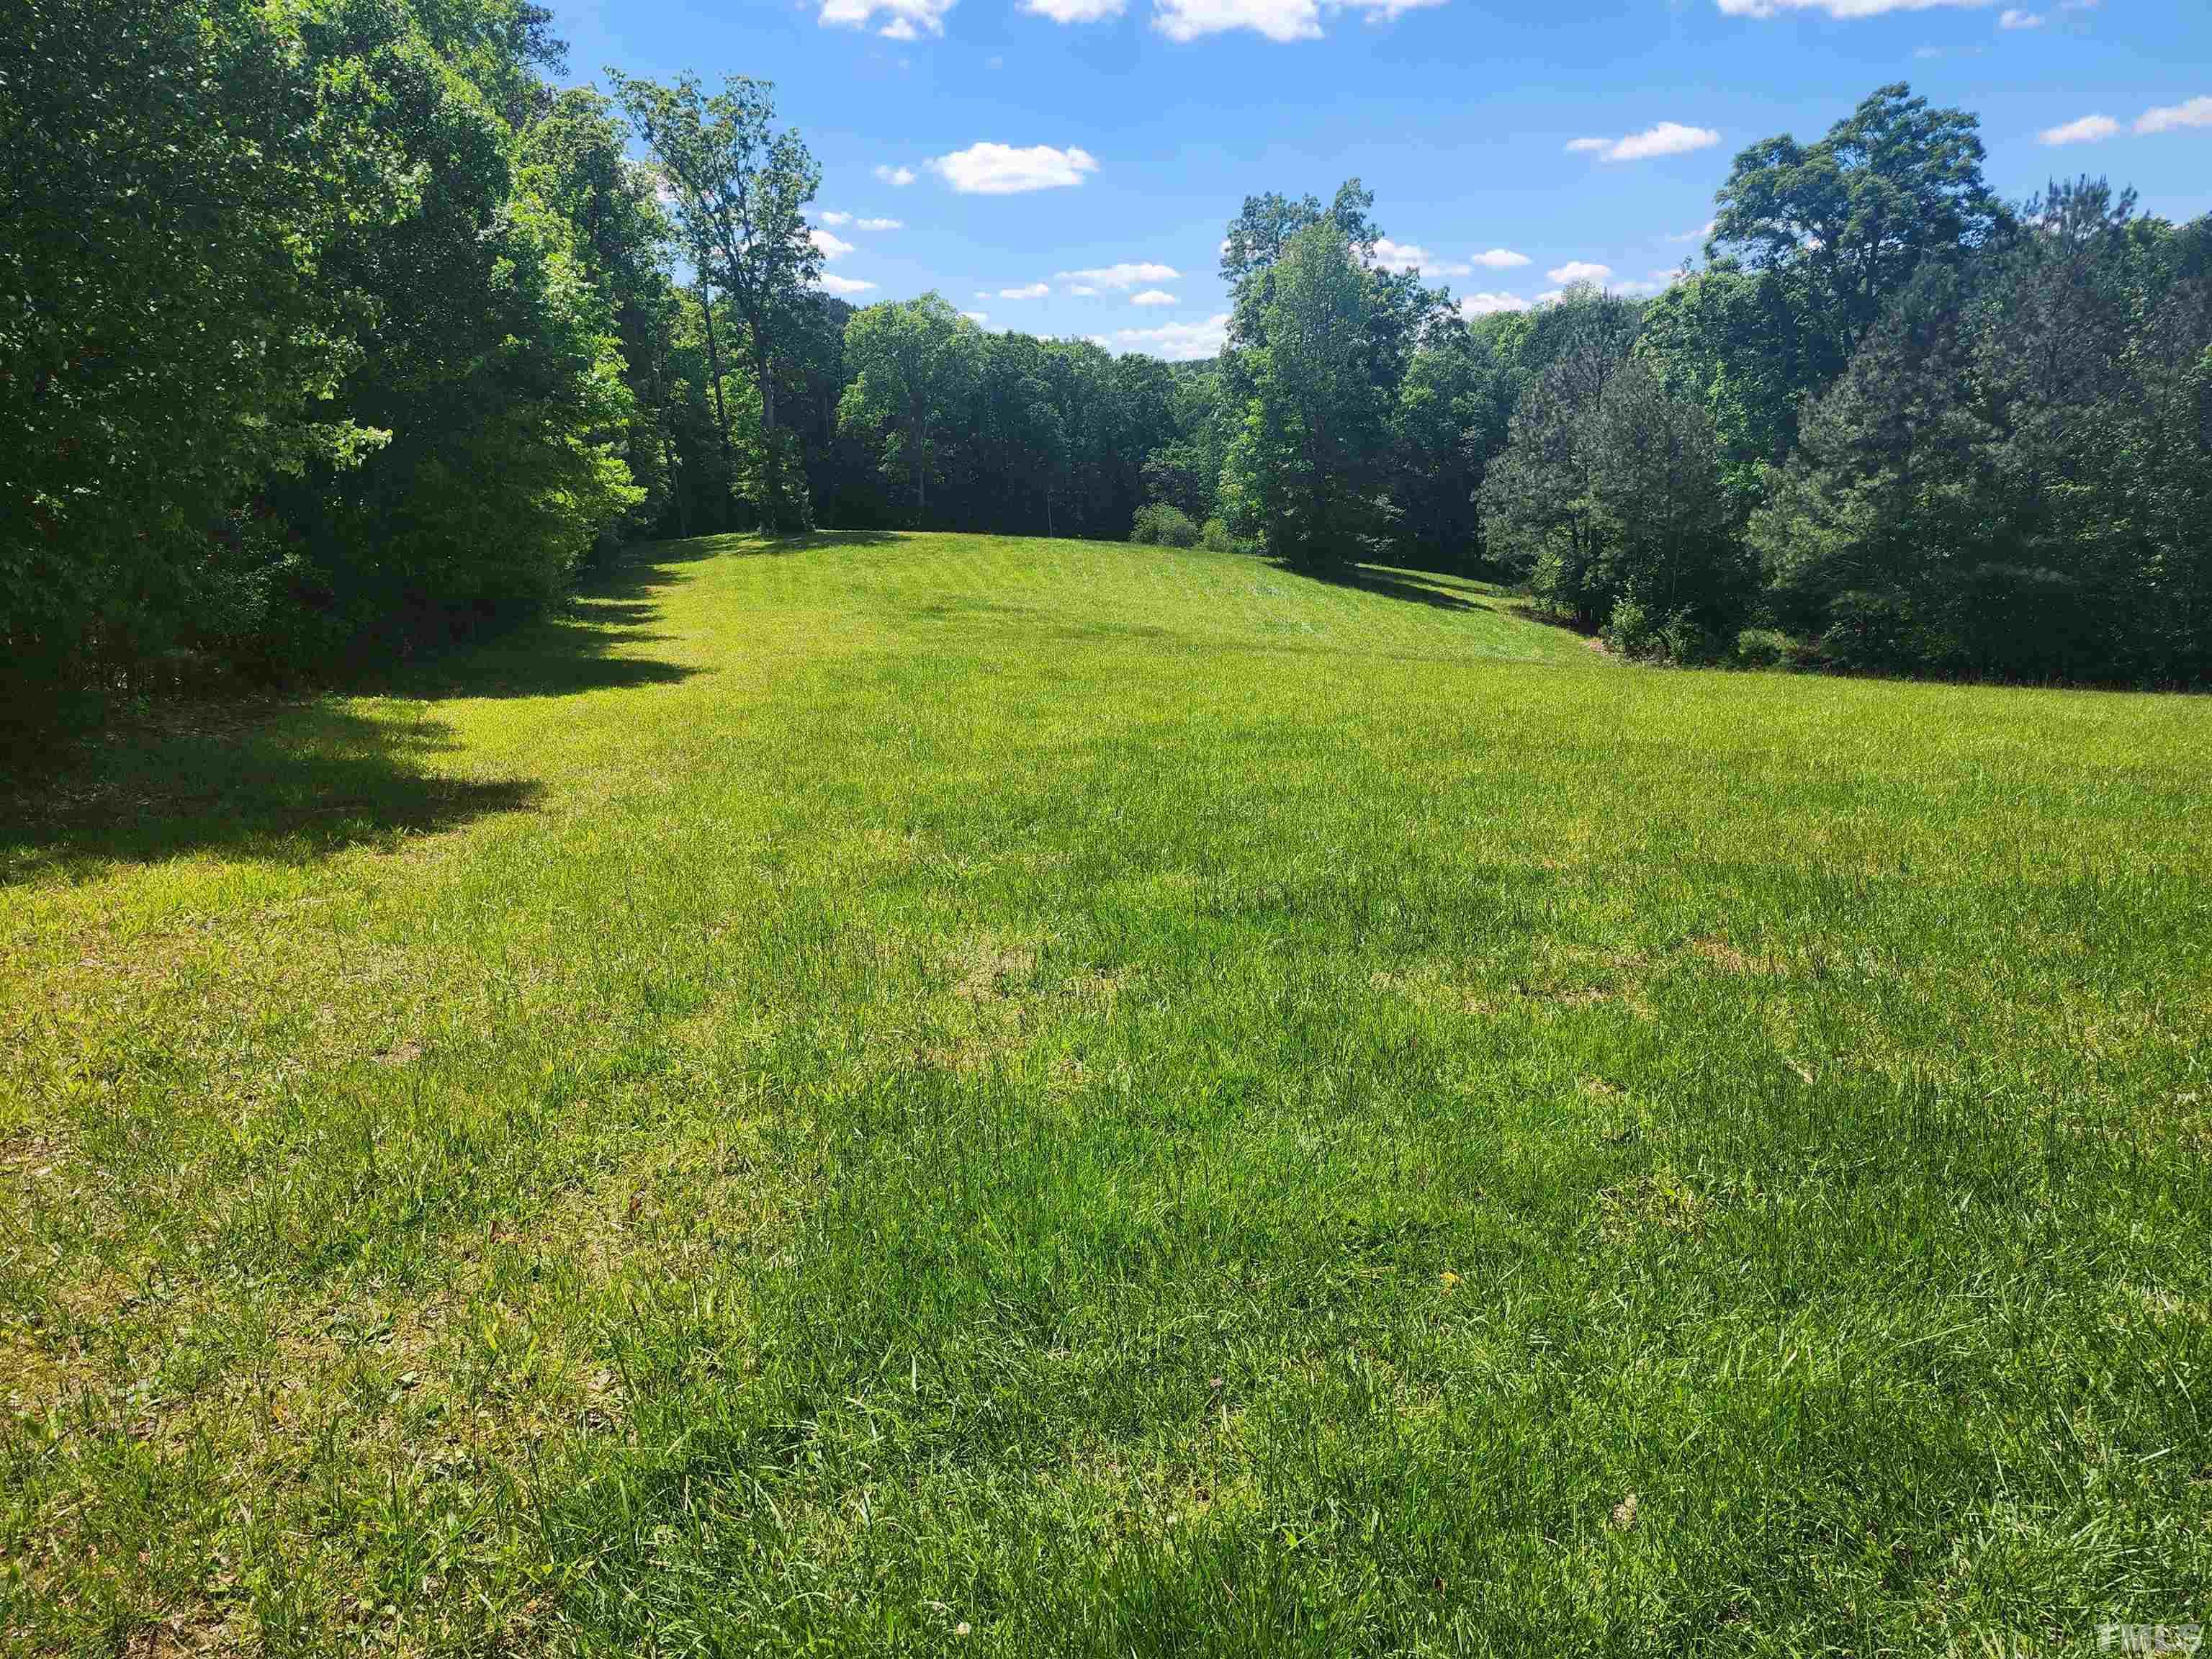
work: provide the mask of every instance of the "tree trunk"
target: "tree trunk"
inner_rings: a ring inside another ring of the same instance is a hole
[[[781,489],[778,459],[775,443],[775,386],[770,358],[764,343],[756,347],[755,365],[761,400],[762,479],[760,508],[760,527],[763,534],[772,534],[780,530]]]
[[[671,492],[676,508],[679,537],[688,538],[690,535],[688,515],[676,448],[667,427],[664,424],[662,430],[665,464],[668,471]]]
[[[723,513],[718,516],[723,528],[727,526],[727,496],[735,482],[734,457],[730,441],[722,388],[722,369],[713,323],[711,299],[702,259],[699,277],[699,294],[704,319],[710,369],[714,383],[714,405],[726,465],[726,483]]]

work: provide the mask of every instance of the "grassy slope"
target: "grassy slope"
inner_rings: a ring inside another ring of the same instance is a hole
[[[2212,707],[2197,701],[1638,672],[1606,663],[1480,590],[1421,577],[1333,588],[1206,554],[929,537],[659,549],[571,619],[414,676],[391,696],[192,717],[91,757],[0,835],[0,1651],[110,1651],[143,1626],[275,1650],[637,1650],[1062,1652],[1976,1651],[2000,1632],[2045,1652],[2110,1620],[2176,1620],[2212,1612],[2212,1110],[2205,1097]]]

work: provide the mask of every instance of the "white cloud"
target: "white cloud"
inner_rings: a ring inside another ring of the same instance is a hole
[[[2189,128],[2212,126],[2212,96],[2199,96],[2179,105],[2152,108],[2136,120],[2134,130],[2139,134],[2157,134]]]
[[[1471,320],[1477,318],[1503,313],[1523,312],[1530,308],[1529,301],[1509,294],[1484,292],[1469,295],[1461,301],[1459,308],[1462,315]]]
[[[832,227],[841,227],[852,222],[852,216],[849,213],[832,211],[823,213],[820,216],[823,225]]]
[[[878,217],[860,219],[855,222],[855,228],[865,232],[886,232],[897,231],[905,228],[904,222],[897,219]]]
[[[810,240],[825,260],[834,261],[854,251],[853,245],[843,240],[828,230],[817,228],[809,231]]]
[[[1688,153],[1712,146],[1720,141],[1720,134],[1713,130],[1689,125],[1669,120],[1616,140],[1600,137],[1579,137],[1570,141],[1565,147],[1569,153],[1595,154],[1607,161],[1638,161]]]
[[[1558,302],[1565,297],[1563,289],[1553,289],[1540,293],[1534,297],[1534,304],[1540,306]]]
[[[1945,7],[1972,9],[1988,3],[1988,0],[1717,0],[1719,9],[1723,15],[1765,19],[1772,18],[1786,11],[1819,9],[1837,19],[1855,20],[1902,11],[1923,11]]]
[[[878,165],[873,170],[873,177],[896,188],[903,188],[913,184],[917,175],[908,167]]]
[[[1702,242],[1712,234],[1717,222],[1710,220],[1701,228],[1689,233],[1667,234],[1663,239],[1668,241],[1679,243]]]
[[[1610,267],[1599,262],[1571,261],[1561,266],[1549,270],[1547,274],[1549,280],[1562,288],[1577,283],[1605,284],[1614,274]]]
[[[1528,256],[1499,246],[1473,255],[1472,264],[1491,270],[1501,270],[1524,267],[1532,263]]]
[[[887,19],[879,32],[884,37],[898,40],[915,40],[922,31],[936,36],[944,33],[944,18],[957,0],[822,0],[817,21],[824,27],[866,27],[881,14]]]
[[[1097,287],[1086,284],[1073,284],[1065,290],[1068,295],[1077,297],[1096,297],[1099,292]]]
[[[1673,268],[1651,270],[1645,278],[1623,282],[1615,285],[1613,291],[1618,294],[1632,296],[1645,296],[1655,295],[1664,291],[1683,279],[1684,273]]]
[[[1028,301],[1046,297],[1050,292],[1049,284],[1039,282],[1035,283],[998,290],[996,298],[1012,301]],[[983,295],[978,297],[991,297]]]
[[[2007,30],[2023,30],[2039,28],[2044,26],[2046,20],[2043,15],[2014,9],[2008,9],[2001,14],[1998,21],[2000,28]]]
[[[1224,344],[1230,318],[1224,312],[1199,323],[1171,323],[1155,328],[1120,330],[1109,336],[1091,337],[1100,343],[1127,351],[1143,352],[1173,361],[1195,361],[1217,356]]]
[[[1717,131],[1663,120],[1652,127],[1619,140],[1602,154],[1607,161],[1637,161],[1688,153],[1718,144],[1721,137]]]
[[[1133,295],[1130,303],[1143,307],[1169,306],[1179,303],[1177,296],[1159,289],[1151,289]]]
[[[1395,273],[1419,270],[1431,276],[1454,276],[1471,275],[1472,267],[1467,264],[1442,261],[1418,245],[1395,243],[1388,238],[1380,238],[1376,244],[1374,264],[1382,270]]]
[[[1121,290],[1181,279],[1179,270],[1161,264],[1147,262],[1124,262],[1104,267],[1056,272],[1056,280],[1096,289]]]
[[[1156,0],[1154,27],[1176,42],[1188,42],[1207,35],[1248,28],[1271,40],[1283,43],[1321,38],[1323,12],[1356,11],[1372,22],[1391,21],[1408,11],[1444,3],[1444,0]]]
[[[988,313],[980,311],[967,311],[961,313],[964,318],[980,325],[988,323]]]
[[[2039,140],[2046,146],[2059,146],[2075,143],[2099,142],[2116,135],[2121,130],[2118,121],[2100,114],[2094,114],[2041,131]]]
[[[1078,147],[1061,149],[1042,144],[1022,149],[994,143],[979,143],[965,149],[933,159],[927,165],[960,193],[1000,195],[1079,185],[1085,174],[1099,170],[1097,160]]]
[[[1124,0],[1024,0],[1022,9],[1029,14],[1045,17],[1063,24],[1095,21],[1121,15],[1124,9]]]
[[[840,296],[849,296],[874,289],[877,285],[872,282],[848,278],[825,272],[817,278],[817,285],[830,294]]]

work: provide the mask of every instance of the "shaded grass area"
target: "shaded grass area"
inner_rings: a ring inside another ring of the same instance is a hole
[[[948,536],[653,549],[570,618],[388,687],[99,756],[13,839],[0,971],[1,1642],[10,1650],[1277,1653],[2080,1651],[2106,1621],[2180,1622],[2212,1601],[2207,1049],[2206,706],[2183,700],[1641,672],[1604,662],[1478,585],[1381,572],[1326,585],[1229,556]],[[105,823],[94,802],[136,799],[166,832]]]

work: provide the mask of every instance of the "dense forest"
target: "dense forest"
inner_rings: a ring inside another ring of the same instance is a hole
[[[1175,366],[1083,342],[986,332],[937,295],[856,310],[820,292],[815,163],[759,80],[573,88],[547,12],[524,0],[16,0],[0,19],[0,690],[16,717],[49,715],[75,692],[145,692],[218,673],[289,681],[392,658],[542,607],[625,541],[738,529],[925,527],[1217,544],[1319,570],[1370,561],[1498,575],[1626,654],[2015,678],[2185,685],[2212,678],[2212,219],[2180,227],[2136,215],[2131,195],[2085,179],[2014,204],[1991,195],[1974,118],[1884,87],[1814,143],[1778,136],[1742,151],[1720,191],[1702,264],[1649,301],[1578,289],[1528,311],[1474,316],[1418,273],[1382,269],[1372,194],[1248,198],[1222,245],[1234,310],[1218,360]]]

